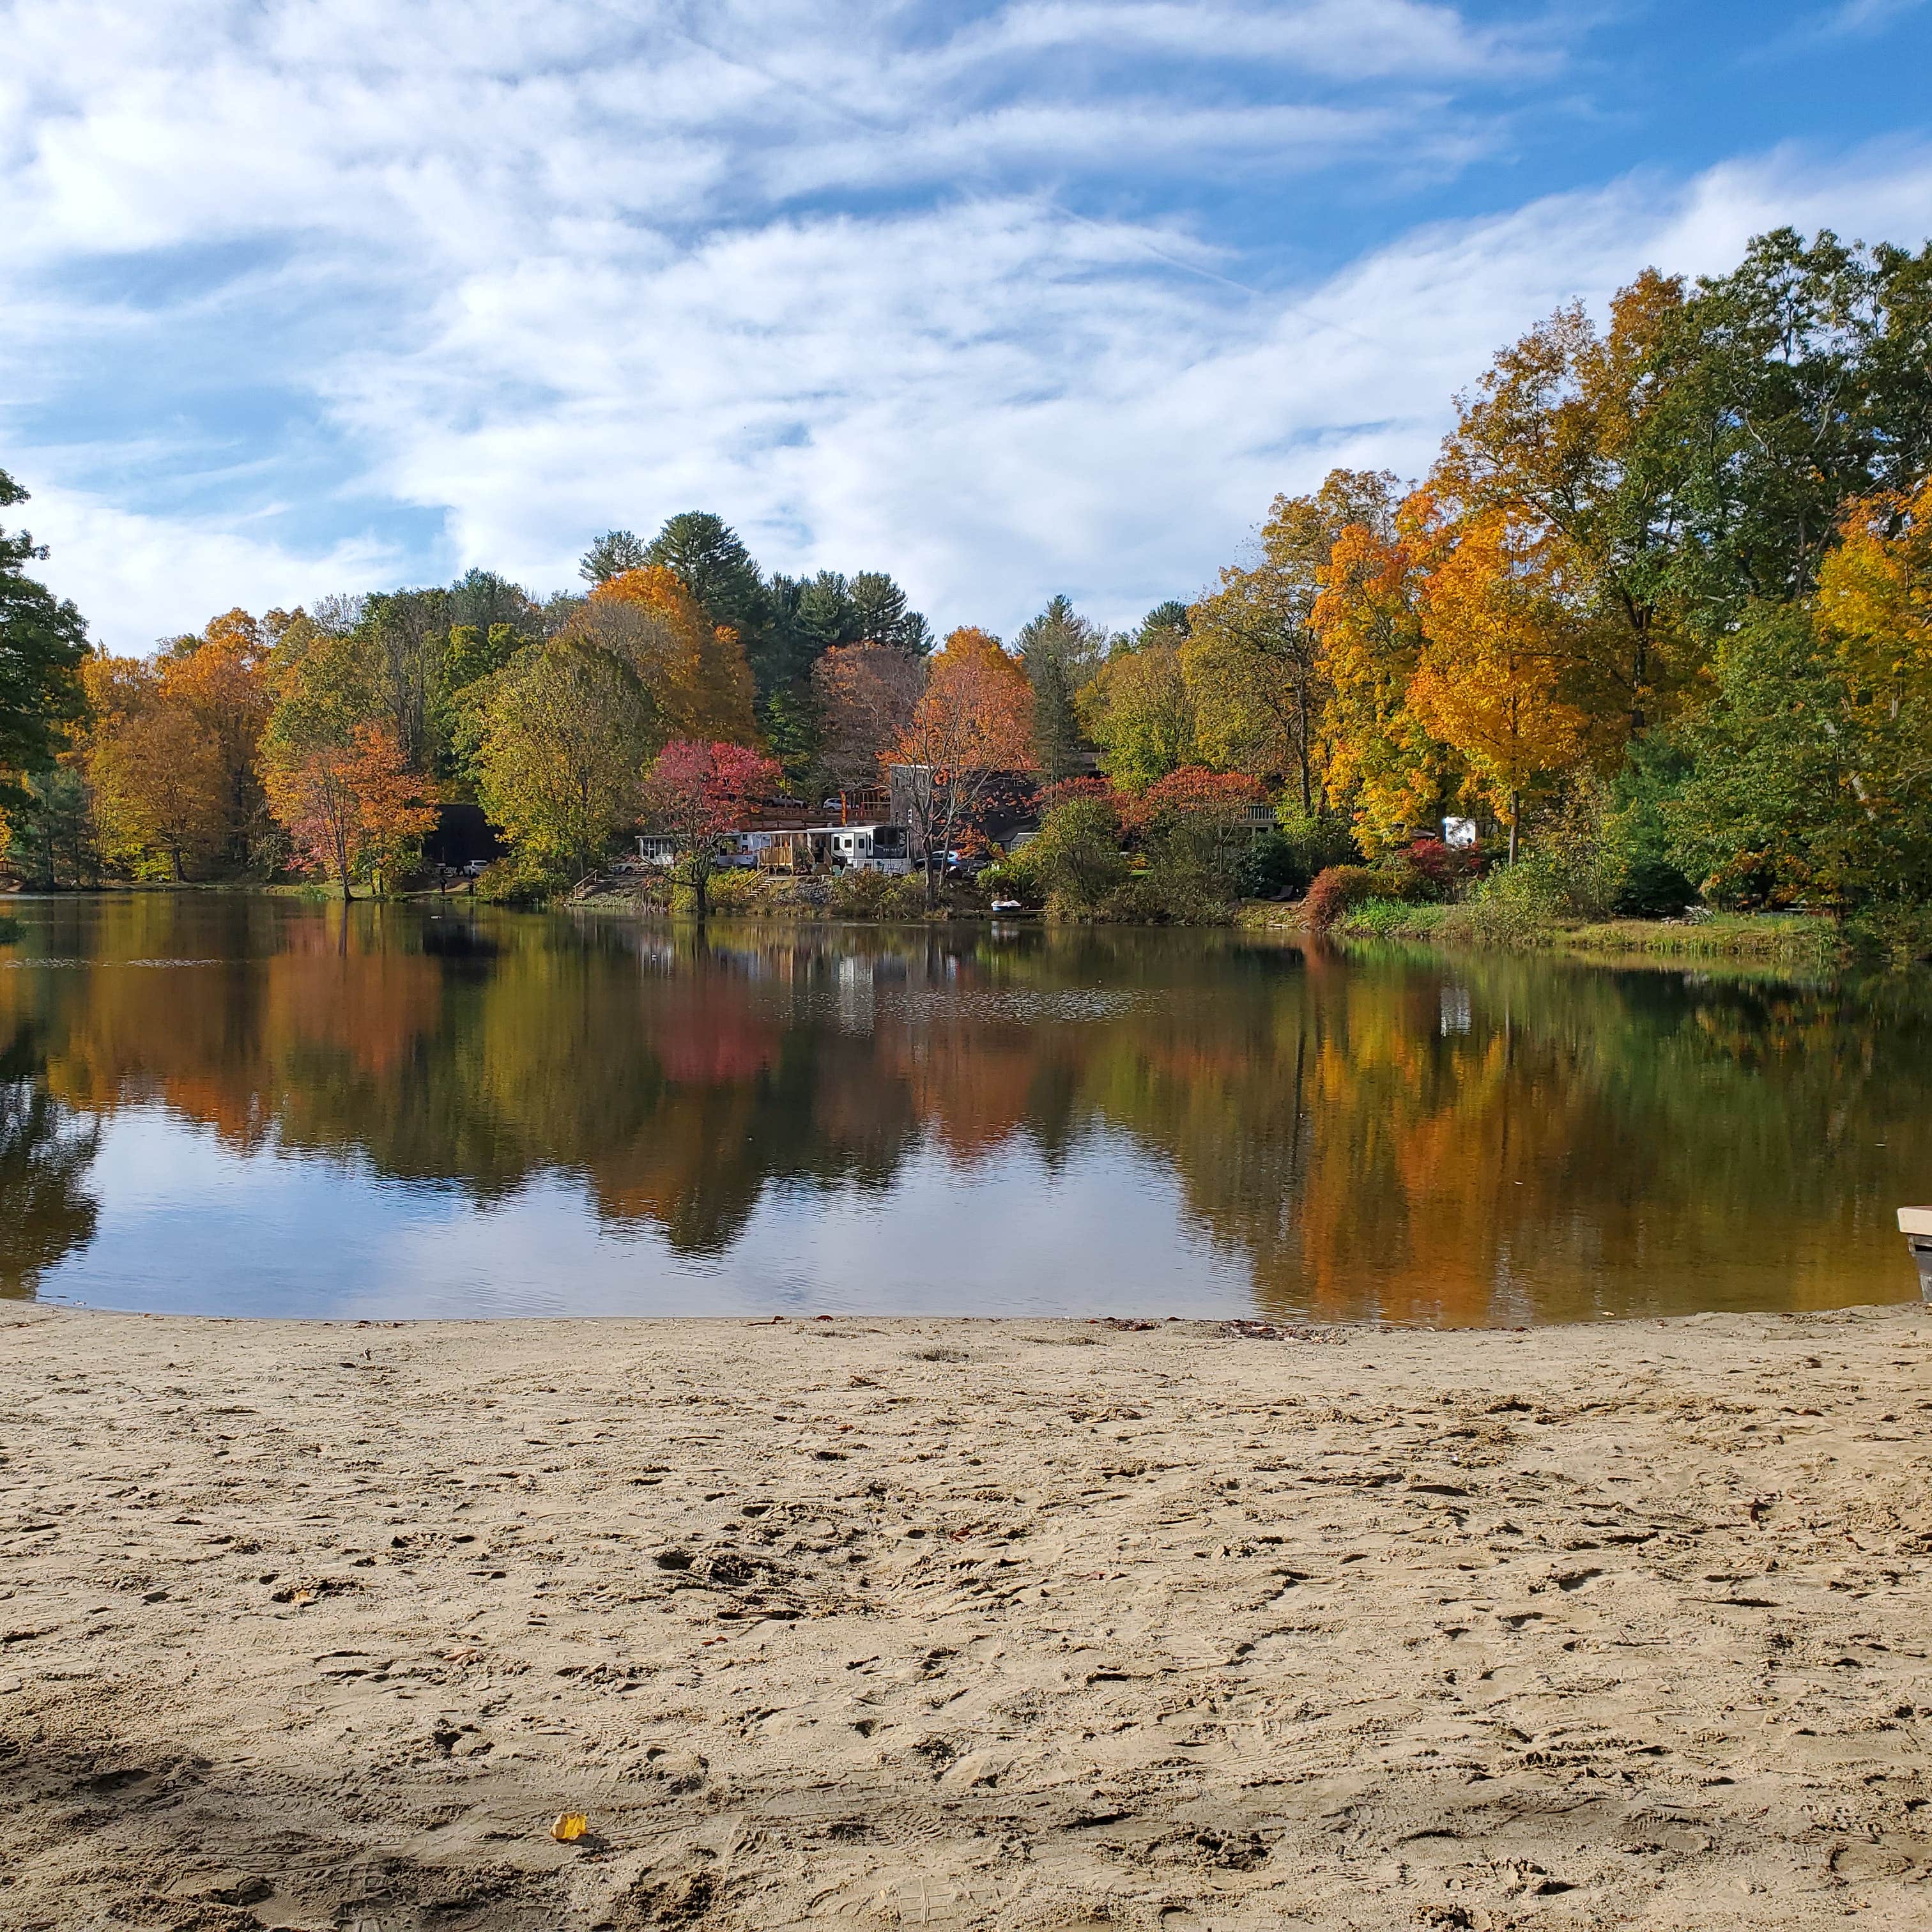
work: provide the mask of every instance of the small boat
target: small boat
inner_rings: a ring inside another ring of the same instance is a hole
[[[1932,1207],[1907,1207],[1898,1210],[1898,1228],[1906,1237],[1918,1270],[1923,1299],[1932,1303]]]
[[[1021,901],[1010,898],[995,898],[991,902],[990,910],[994,916],[1012,916],[1024,915],[1028,909]]]

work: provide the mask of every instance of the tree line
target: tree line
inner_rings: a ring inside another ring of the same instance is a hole
[[[1779,230],[1753,240],[1735,269],[1693,281],[1648,269],[1616,296],[1601,326],[1574,304],[1506,346],[1454,406],[1454,423],[1425,477],[1337,469],[1312,492],[1276,499],[1247,554],[1191,602],[1174,598],[1115,634],[1057,597],[1010,641],[965,625],[940,640],[887,574],[766,574],[717,515],[674,515],[650,539],[614,529],[585,554],[582,590],[542,599],[483,569],[443,588],[322,598],[304,610],[226,614],[140,660],[88,651],[79,614],[33,581],[30,538],[0,536],[0,794],[16,868],[57,880],[114,874],[183,879],[306,869],[348,885],[406,871],[440,800],[473,800],[503,834],[517,876],[538,889],[593,871],[618,833],[652,820],[716,826],[724,771],[738,801],[770,784],[814,806],[905,764],[930,776],[912,791],[927,842],[947,850],[970,832],[990,773],[1030,773],[1065,818],[1041,847],[1034,883],[1070,898],[1040,862],[1134,875],[1179,812],[1274,799],[1296,853],[1387,862],[1456,815],[1478,820],[1490,845],[1620,910],[1671,910],[1689,901],[1849,910],[1932,898],[1932,254]]]

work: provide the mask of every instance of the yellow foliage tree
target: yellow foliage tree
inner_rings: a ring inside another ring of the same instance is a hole
[[[1431,550],[1426,500],[1412,499],[1382,528],[1366,522],[1350,523],[1336,537],[1310,616],[1321,641],[1326,694],[1322,728],[1324,789],[1331,802],[1352,807],[1358,841],[1370,853],[1405,842],[1414,821],[1432,814],[1450,788],[1450,760],[1443,746],[1410,702],[1410,690],[1423,658],[1422,596]]]
[[[1220,589],[1190,608],[1190,634],[1182,651],[1199,752],[1215,764],[1264,779],[1290,776],[1298,783],[1304,814],[1313,812],[1323,757],[1320,736],[1329,689],[1320,637],[1311,620],[1335,544],[1351,526],[1388,529],[1398,486],[1392,475],[1337,470],[1311,495],[1276,497],[1262,532],[1262,560],[1255,567],[1223,568]]]
[[[1580,303],[1564,308],[1498,354],[1473,393],[1457,398],[1458,416],[1430,479],[1433,497],[1459,520],[1500,512],[1532,536],[1551,569],[1559,572],[1594,621],[1579,632],[1570,680],[1598,746],[1611,752],[1673,710],[1696,664],[1687,636],[1650,588],[1660,555],[1677,540],[1665,506],[1666,478],[1634,456],[1658,392],[1650,360],[1684,298],[1682,280],[1648,270],[1613,298],[1609,329],[1600,333]]]
[[[90,712],[81,759],[92,790],[104,856],[139,875],[160,871],[180,883],[218,850],[224,827],[224,785],[218,745],[161,670],[153,664],[97,652],[82,668]]]
[[[1473,784],[1509,822],[1509,858],[1516,857],[1522,794],[1540,778],[1573,767],[1585,755],[1589,716],[1561,695],[1563,678],[1574,658],[1576,619],[1552,586],[1534,540],[1502,512],[1491,511],[1466,525],[1429,574],[1424,592],[1426,634],[1408,692],[1409,702],[1432,732],[1466,760]]]

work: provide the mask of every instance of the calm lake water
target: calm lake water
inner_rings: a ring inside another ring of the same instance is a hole
[[[1248,1316],[1511,1325],[1670,1311],[1815,1308],[1912,1298],[1916,1285],[1893,1212],[1932,1195],[1924,1108],[1932,1070],[1932,1000],[1919,981],[1839,987],[1519,958],[1340,958],[1228,934],[664,926],[400,907],[338,908],[263,896],[10,901],[16,936],[0,940],[0,1292],[144,1310],[313,1316],[872,1312]]]

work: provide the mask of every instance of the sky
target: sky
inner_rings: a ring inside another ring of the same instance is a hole
[[[540,594],[577,586],[576,560],[595,535],[698,508],[724,515],[767,569],[890,570],[934,623],[1013,630],[1056,592],[1117,627],[1167,597],[1192,598],[1247,550],[1274,494],[1311,488],[1335,464],[1421,473],[1465,388],[1499,347],[1568,300],[1601,305],[1641,268],[1720,272],[1753,233],[1783,224],[1919,246],[1932,234],[1932,0],[1575,0],[1457,6],[1442,0],[0,0],[0,463],[34,497],[15,518],[53,548],[44,572],[114,650],[140,652],[237,604],[256,610],[494,568]]]

